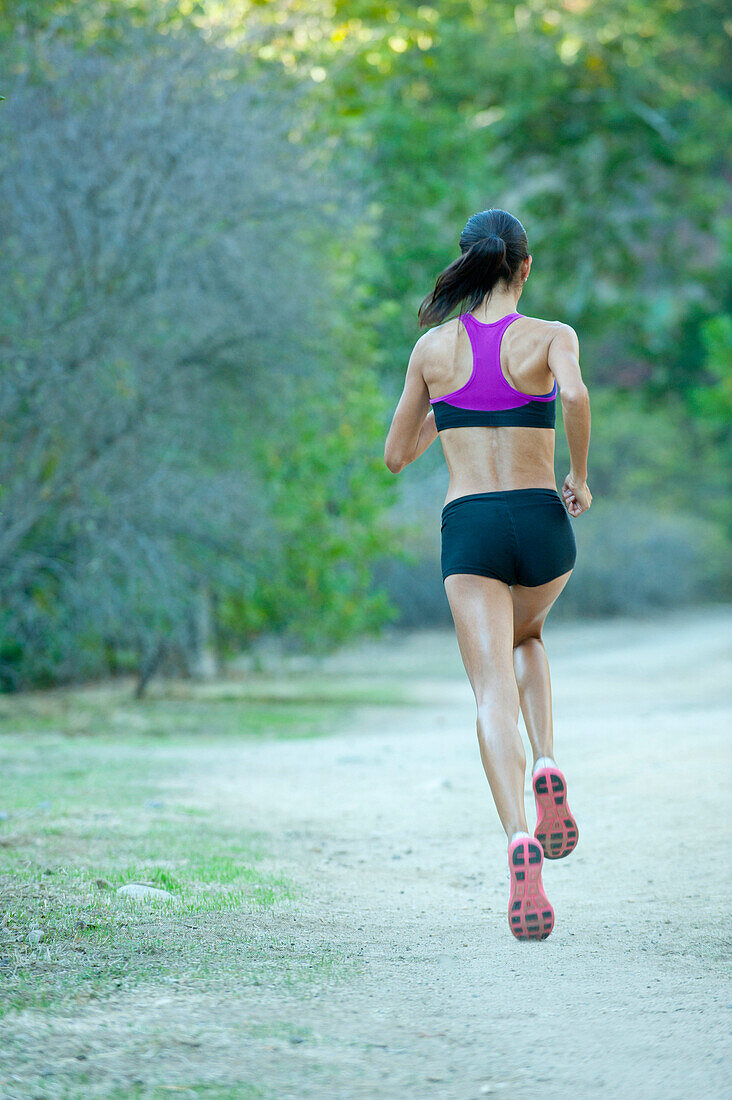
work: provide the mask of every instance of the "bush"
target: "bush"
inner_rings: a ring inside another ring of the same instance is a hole
[[[640,506],[600,502],[574,525],[579,554],[574,573],[557,607],[563,615],[595,616],[642,613],[653,608],[672,607],[708,599],[710,591],[729,597],[732,593],[732,573],[726,558],[724,535],[714,523],[687,514],[675,515],[652,512]]]

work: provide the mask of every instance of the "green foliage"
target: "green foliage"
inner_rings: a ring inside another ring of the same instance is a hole
[[[161,36],[159,25],[136,26],[141,7],[117,6],[115,18],[129,17],[128,36],[112,51],[109,27],[93,32],[93,12],[112,14],[108,6],[82,2],[71,17],[62,5],[17,64],[6,128],[3,180],[14,201],[5,205],[7,288],[2,308],[7,354],[0,409],[12,428],[0,450],[0,478],[8,483],[0,525],[0,552],[13,563],[0,583],[0,681],[12,688],[104,674],[110,667],[139,669],[141,685],[164,661],[189,671],[218,624],[233,643],[266,626],[317,645],[380,625],[393,614],[382,594],[368,594],[371,558],[384,547],[379,520],[393,498],[382,484],[391,477],[373,450],[388,412],[353,334],[364,331],[330,316],[328,294],[352,298],[353,277],[345,248],[334,252],[330,269],[324,222],[331,235],[344,226],[357,199],[330,177],[313,170],[287,133],[298,102],[263,80],[256,83],[241,57],[192,33]],[[287,469],[269,461],[270,448],[278,455],[303,431]],[[223,616],[212,632],[200,607],[207,600]],[[72,19],[83,19],[90,36],[74,40]],[[285,474],[295,495],[295,513],[279,482]],[[16,46],[0,38],[0,51],[10,60]],[[31,217],[23,201],[43,207],[43,216]],[[347,379],[340,369],[341,355],[352,364]]]
[[[590,482],[595,500],[608,499],[630,503],[634,501],[647,507],[678,512],[685,509],[689,497],[688,478],[698,486],[708,482],[717,461],[716,448],[704,436],[700,427],[689,415],[684,403],[677,397],[669,398],[664,408],[655,407],[642,392],[609,387],[596,387],[592,392],[592,426]],[[557,432],[557,479],[563,479],[569,467],[569,455],[562,430]],[[697,497],[696,512],[706,515],[704,500]],[[680,470],[684,470],[684,479],[678,476]]]
[[[255,452],[261,468],[273,526],[272,544],[261,577],[246,601],[228,600],[224,606],[224,625],[250,635],[264,629],[284,632],[315,652],[359,633],[372,631],[398,614],[383,590],[371,588],[373,562],[381,555],[395,551],[393,530],[383,522],[384,509],[395,499],[396,485],[382,458],[385,405],[374,375],[349,365],[340,368],[326,385],[315,387],[309,380],[296,388],[295,412],[289,420],[285,437],[261,440]]]
[[[182,3],[178,0],[0,0],[0,42],[5,42],[17,51],[17,57],[30,56],[25,52],[28,45],[32,56],[33,35],[50,30],[83,49],[98,45],[106,49],[114,46],[125,47],[126,34],[130,27],[143,26],[165,32],[190,24],[192,15],[203,13],[203,4],[194,0],[189,3]]]
[[[440,5],[357,2],[293,6],[308,17],[305,35],[277,15],[293,5],[282,1],[253,16],[270,40],[258,52],[286,71],[314,75],[307,126],[320,130],[327,148],[356,150],[373,200],[363,213],[379,246],[364,248],[357,266],[365,310],[377,335],[375,362],[396,397],[416,334],[416,308],[441,269],[458,254],[458,234],[470,212],[493,205],[509,208],[526,224],[535,264],[521,312],[569,321],[580,332],[582,365],[594,399],[591,481],[599,496],[702,517],[732,532],[732,505],[725,487],[731,458],[729,318],[722,311],[729,298],[732,254],[726,184],[732,121],[721,2],[682,6],[674,0],[609,0],[604,4],[459,0]]]
[[[216,634],[231,647],[270,630],[317,650],[396,618],[385,588],[373,587],[379,563],[405,561],[409,535],[387,520],[398,486],[382,462],[383,438],[417,332],[415,311],[441,269],[457,255],[459,231],[470,213],[495,204],[512,210],[527,226],[535,268],[520,310],[570,322],[580,333],[582,366],[593,396],[591,484],[608,533],[623,508],[645,510],[673,561],[689,560],[713,591],[727,591],[716,538],[732,532],[727,472],[732,462],[732,319],[728,312],[732,224],[726,211],[730,114],[722,3],[684,5],[675,0],[566,1],[452,0],[439,5],[343,0],[241,0],[8,0],[0,6],[0,45],[6,73],[39,85],[52,79],[41,38],[135,65],[181,31],[229,51],[216,96],[261,74],[294,94],[285,127],[287,148],[307,171],[339,179],[326,228],[271,183],[278,219],[258,194],[235,199],[231,221],[200,211],[200,240],[224,240],[220,261],[195,290],[197,309],[183,303],[191,279],[164,287],[182,313],[138,349],[139,325],[120,331],[125,285],[110,278],[102,286],[125,349],[90,365],[86,353],[66,357],[94,374],[84,391],[120,416],[135,408],[141,363],[158,363],[177,337],[185,364],[202,316],[221,306],[232,287],[237,317],[275,316],[290,327],[289,354],[270,333],[246,339],[246,400],[240,401],[241,342],[224,333],[201,358],[216,370],[196,439],[184,421],[165,453],[186,476],[170,480],[182,495],[160,494],[170,535],[154,586],[137,580],[151,573],[139,548],[123,564],[97,553],[98,532],[118,513],[100,488],[88,516],[78,517],[78,493],[63,466],[73,433],[52,431],[34,458],[43,515],[25,541],[34,566],[5,605],[5,637],[0,639],[0,673],[52,683],[72,652],[74,676],[138,658],[143,641],[118,625],[142,618],[146,631],[169,636],[178,618],[157,614],[160,590],[174,581],[176,607],[186,608],[199,580],[212,592]],[[44,315],[60,327],[86,314],[78,283],[68,278],[68,299],[56,310],[39,300],[48,255],[70,256],[69,248],[42,247],[37,269],[22,258],[36,255],[9,231],[5,330],[23,333],[20,345],[47,379],[47,355],[25,318]],[[270,231],[264,262],[243,249],[259,293],[265,271],[277,297],[240,293],[230,255],[235,226],[250,216]],[[85,597],[72,608],[67,582],[78,559],[95,592],[103,579],[111,612],[103,623],[89,614]],[[214,477],[240,473],[244,492],[236,510],[231,478],[203,509]],[[135,247],[128,275],[142,285],[159,285]],[[22,638],[7,609],[17,600],[29,614]],[[278,251],[281,241],[294,242],[306,263]],[[631,539],[624,572],[647,543]],[[63,102],[66,114],[81,113],[84,95]],[[73,195],[76,187],[50,185],[48,195]],[[143,544],[160,553],[158,527]],[[87,311],[93,332],[101,333],[96,307]],[[558,432],[560,477],[567,452]],[[190,86],[188,110],[203,100]],[[697,539],[686,517],[701,521]]]
[[[674,607],[732,597],[732,575],[726,541],[719,527],[697,515],[661,511],[635,503],[599,500],[586,517],[580,517],[574,528],[578,547],[578,562],[559,609],[559,614],[583,616],[640,615],[655,608]]]
[[[505,205],[526,223],[536,263],[525,309],[578,325],[589,353],[597,350],[596,380],[609,381],[615,365],[632,357],[638,381],[666,366],[693,311],[715,312],[726,291],[715,270],[726,197],[724,163],[732,125],[725,90],[720,3],[689,8],[670,0],[614,0],[601,4],[537,2],[518,6],[508,0],[453,0],[447,5],[349,3],[293,6],[307,18],[307,34],[278,15],[294,5],[274,2],[259,16],[271,38],[259,51],[285,70],[315,73],[308,126],[319,127],[326,145],[343,157],[342,144],[358,150],[375,202],[370,212],[378,222],[379,262],[363,257],[384,354],[379,358],[385,372],[407,355],[413,340],[416,308],[440,269],[457,254],[457,236],[470,212],[492,205]],[[387,300],[400,307],[384,315],[380,305]],[[623,337],[608,349],[615,331]]]
[[[709,318],[701,330],[706,353],[705,368],[710,381],[708,385],[690,387],[688,394],[688,402],[692,415],[700,419],[728,429],[732,421],[732,315],[726,314]]]

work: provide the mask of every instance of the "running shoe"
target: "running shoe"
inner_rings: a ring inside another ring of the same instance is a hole
[[[511,932],[519,940],[535,939],[540,940],[547,938],[554,926],[554,911],[544,892],[541,877],[541,871],[544,857],[541,845],[536,839],[524,836],[515,838],[508,846],[508,858],[511,884],[508,915]]]
[[[550,859],[562,858],[572,852],[578,842],[579,832],[577,823],[571,812],[567,803],[566,780],[562,772],[555,766],[540,767],[532,776],[537,812],[537,824],[533,834],[541,844],[545,856]]]

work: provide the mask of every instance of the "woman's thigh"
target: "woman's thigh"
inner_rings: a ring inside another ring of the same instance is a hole
[[[447,576],[443,582],[455,625],[458,643],[465,668],[478,703],[500,701],[518,710],[518,695],[513,666],[513,626],[514,614],[511,590],[508,585],[498,579],[478,575],[454,573]]]
[[[511,589],[513,617],[514,646],[529,637],[540,637],[542,628],[548,612],[564,588],[572,572],[571,568],[569,571],[544,584],[534,587],[515,584]]]

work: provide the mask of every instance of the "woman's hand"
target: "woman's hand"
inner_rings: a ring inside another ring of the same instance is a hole
[[[578,478],[570,472],[565,479],[562,491],[562,495],[567,510],[571,516],[576,517],[590,508],[592,500],[592,496],[586,481]]]

